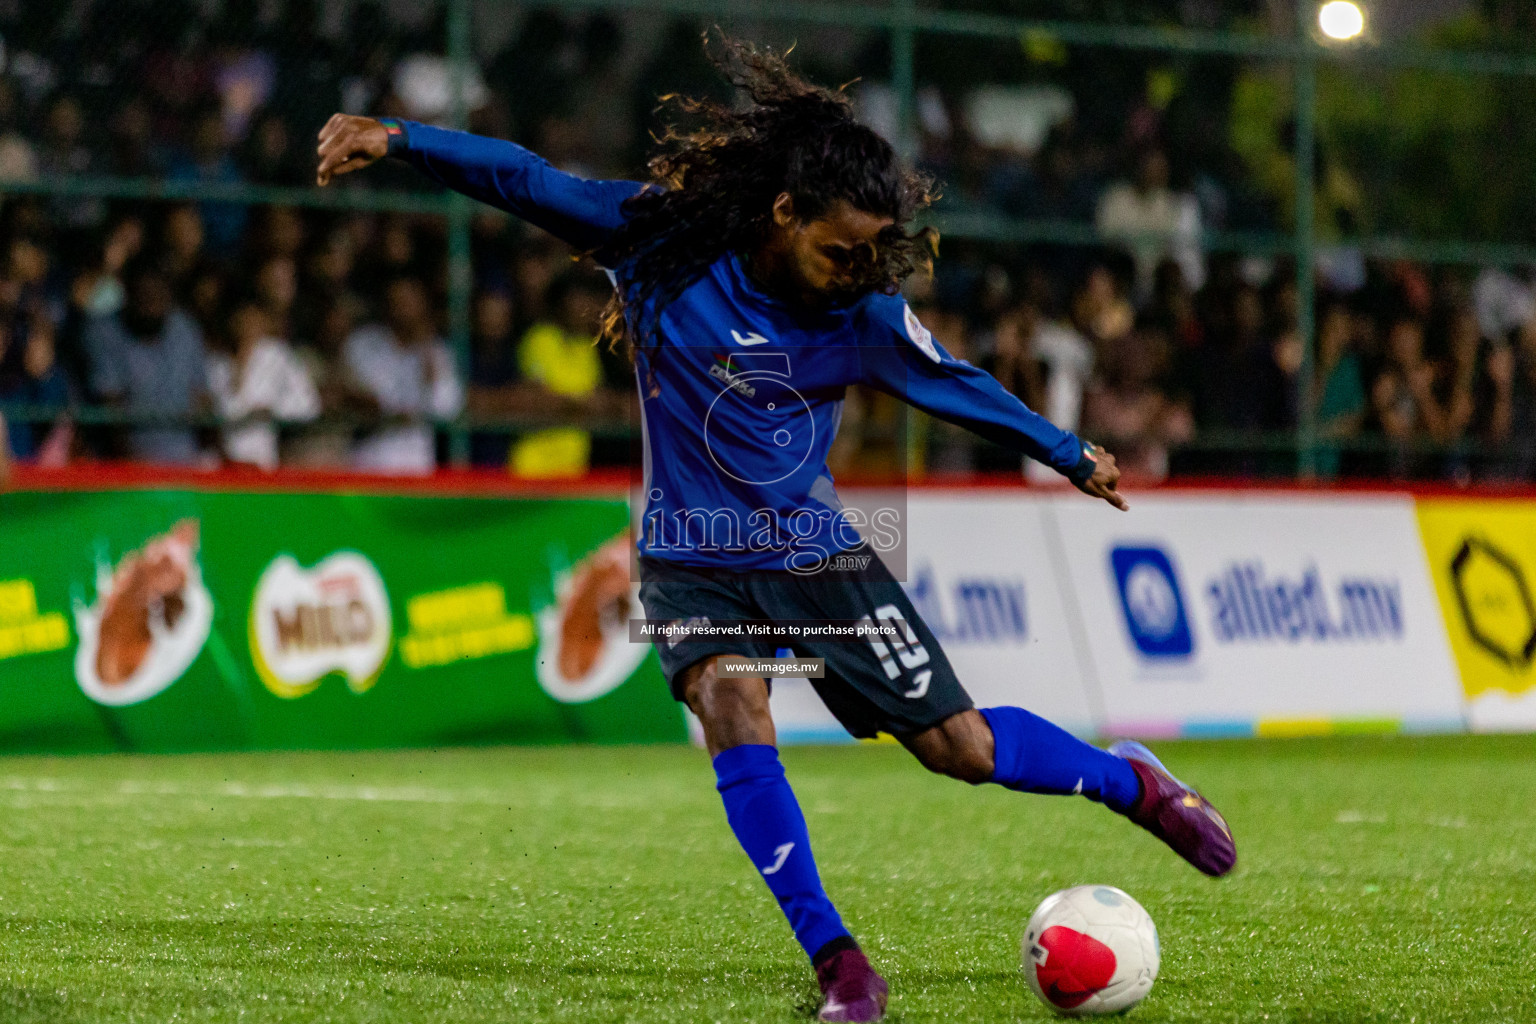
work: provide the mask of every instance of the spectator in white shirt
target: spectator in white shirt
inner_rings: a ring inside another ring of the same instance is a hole
[[[1198,201],[1192,194],[1177,192],[1169,187],[1170,171],[1166,154],[1154,148],[1144,152],[1139,159],[1135,182],[1122,181],[1110,186],[1099,202],[1096,218],[1098,229],[1108,239],[1122,239],[1135,262],[1138,302],[1145,301],[1152,293],[1156,267],[1165,258],[1171,258],[1178,263],[1191,290],[1198,290],[1204,281],[1204,260],[1200,247],[1201,221]]]
[[[1490,339],[1504,339],[1536,318],[1536,294],[1526,279],[1528,274],[1511,273],[1501,268],[1487,267],[1480,273],[1473,284],[1472,299],[1481,335]]]
[[[355,385],[377,402],[386,424],[359,442],[353,450],[353,467],[369,471],[402,474],[429,474],[435,469],[434,421],[458,416],[465,401],[464,387],[448,347],[437,334],[433,314],[425,288],[419,279],[404,276],[393,279],[385,291],[385,323],[361,326],[345,340],[342,360]]]
[[[317,418],[321,410],[317,387],[286,340],[273,336],[270,318],[258,300],[241,301],[231,313],[227,330],[234,352],[209,354],[208,361],[208,383],[217,413],[225,420],[222,443],[225,458],[232,463],[250,464],[269,471],[278,465],[278,422],[306,422]]]

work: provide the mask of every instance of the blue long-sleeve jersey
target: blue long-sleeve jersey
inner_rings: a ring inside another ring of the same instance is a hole
[[[643,429],[645,507],[637,543],[641,554],[685,563],[741,570],[812,568],[820,557],[858,545],[858,527],[882,528],[845,517],[826,464],[849,385],[865,383],[1001,445],[1020,451],[1081,482],[1094,468],[1083,442],[1027,408],[987,373],[949,354],[936,342],[900,296],[872,294],[845,308],[817,312],[789,305],[756,287],[735,254],[726,254],[663,309],[656,323],[656,341],[635,355]],[[624,223],[624,202],[647,186],[637,182],[585,180],[559,171],[517,144],[409,122],[391,127],[391,151],[445,186],[517,215],[581,249],[597,249]],[[623,290],[626,267],[610,267]]]

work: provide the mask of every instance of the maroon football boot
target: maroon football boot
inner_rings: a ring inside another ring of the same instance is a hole
[[[1171,775],[1159,759],[1140,742],[1122,741],[1109,746],[1108,752],[1127,760],[1140,780],[1141,795],[1125,816],[1162,840],[1197,869],[1213,877],[1223,876],[1232,869],[1236,861],[1235,844],[1226,820],[1203,796]]]
[[[823,962],[816,970],[817,980],[825,997],[816,1019],[823,1022],[874,1022],[882,1019],[886,1007],[888,988],[886,981],[873,969],[863,951],[856,947],[839,951]]]

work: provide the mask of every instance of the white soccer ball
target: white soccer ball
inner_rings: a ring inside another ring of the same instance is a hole
[[[1022,942],[1022,966],[1030,988],[1039,999],[1057,1013],[1070,1016],[1091,1016],[1124,1012],[1140,1002],[1152,988],[1160,964],[1160,945],[1155,925],[1143,907],[1121,889],[1102,885],[1083,885],[1057,892],[1043,901],[1030,918]]]

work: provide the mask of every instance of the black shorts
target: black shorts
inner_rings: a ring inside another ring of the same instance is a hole
[[[796,656],[824,658],[826,678],[809,680],[830,712],[854,737],[871,738],[882,732],[901,737],[918,733],[974,706],[937,641],[889,570],[866,545],[850,553],[871,555],[869,567],[858,571],[826,571],[806,576],[786,571],[733,572],[641,557],[640,599],[651,622],[683,622],[700,616],[715,621],[858,620],[868,615],[877,620],[904,621],[909,632],[881,650],[866,640],[803,639],[790,644],[747,638],[697,638],[674,644],[663,638],[653,642],[674,698],[681,701],[683,671],[705,658],[732,653],[755,659],[773,658],[779,646],[791,646]]]

